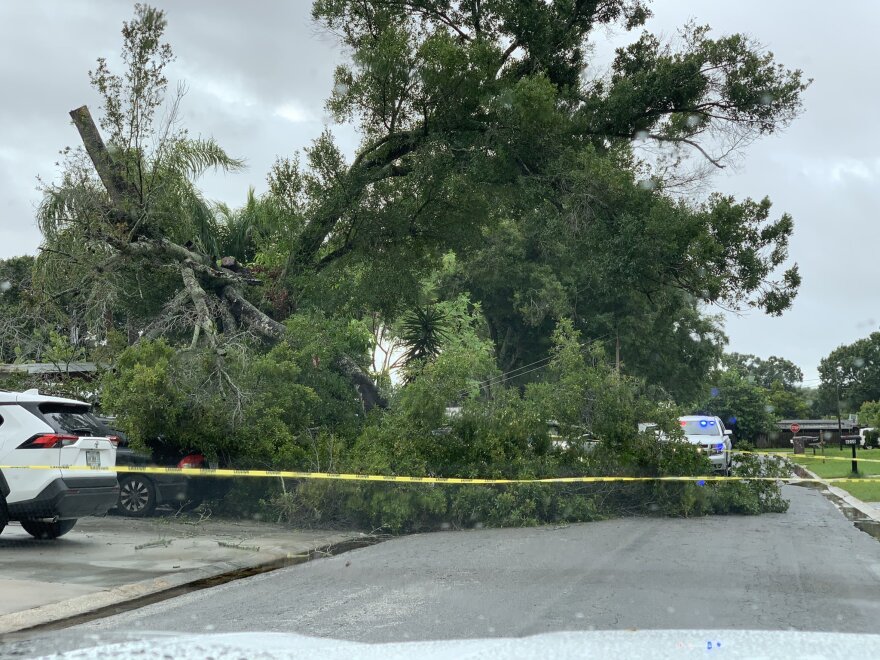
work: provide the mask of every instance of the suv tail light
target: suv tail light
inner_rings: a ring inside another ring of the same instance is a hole
[[[179,462],[177,467],[182,468],[198,468],[203,467],[205,460],[204,455],[198,453],[192,454],[186,456]]]
[[[17,449],[25,449],[29,448],[40,449],[60,448],[74,443],[78,441],[80,437],[72,435],[50,434],[39,434],[32,437],[20,445]]]
[[[107,436],[107,438],[111,443],[114,447],[118,447],[120,439],[119,436],[111,435],[112,436]]]

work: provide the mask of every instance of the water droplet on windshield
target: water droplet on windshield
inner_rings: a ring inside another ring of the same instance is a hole
[[[689,115],[686,120],[686,123],[689,128],[694,128],[699,125],[700,121],[700,117],[697,115]]]
[[[639,189],[648,190],[652,190],[656,188],[656,182],[652,179],[644,179],[638,182]]]
[[[671,606],[667,606],[667,608],[666,609],[669,614],[674,614],[675,612],[675,608]]]
[[[0,292],[4,292],[8,291],[11,287],[12,286],[10,282],[11,281],[6,280],[1,282],[0,283]]]
[[[765,405],[765,411],[772,414],[773,413],[775,409],[773,405],[769,404]]]
[[[340,96],[347,94],[349,90],[349,87],[346,83],[339,82],[334,85],[333,90],[333,94]]]
[[[575,618],[579,619],[583,619],[584,618],[584,614],[582,612],[578,612],[575,614]]]
[[[719,389],[716,387],[712,387],[710,393],[711,397],[716,399],[719,395]]]
[[[213,631],[215,628],[215,626],[211,624],[209,624],[204,627],[204,629],[207,631]]]
[[[478,522],[474,524],[474,529],[483,529],[484,525],[482,524],[484,523]]]
[[[495,632],[495,628],[490,626],[488,629],[487,629],[490,634]]]
[[[649,135],[648,131],[644,130],[640,130],[635,133],[635,140],[638,141],[644,141],[648,139]]]
[[[773,101],[773,96],[769,93],[765,93],[760,96],[760,103],[763,105],[771,105]]]
[[[853,361],[854,366],[857,368],[861,368],[863,367],[865,363],[864,359],[860,357],[856,357]]]
[[[451,527],[450,523],[446,522],[442,522],[440,526],[441,530],[449,530]]]

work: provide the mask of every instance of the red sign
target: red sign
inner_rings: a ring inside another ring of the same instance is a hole
[[[797,434],[800,430],[800,425],[796,423],[794,423],[790,425],[790,429],[793,434]]]

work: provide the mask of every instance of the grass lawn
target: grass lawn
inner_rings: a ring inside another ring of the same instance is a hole
[[[851,471],[851,450],[847,448],[841,451],[835,447],[831,448],[826,447],[825,452],[826,458],[835,460],[823,460],[821,454],[813,455],[812,450],[808,448],[806,454],[795,456],[791,449],[776,449],[758,450],[763,452],[784,454],[792,461],[807,468],[822,478],[874,477],[861,483],[840,483],[834,484],[861,500],[869,502],[880,502],[880,454],[879,450],[859,450],[857,454],[859,458],[873,459],[879,462],[859,461],[859,475],[853,475]],[[843,458],[848,460],[837,460]]]

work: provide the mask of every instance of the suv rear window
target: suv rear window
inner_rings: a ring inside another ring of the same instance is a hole
[[[109,435],[108,429],[90,412],[88,407],[59,404],[40,404],[39,409],[46,421],[58,432],[79,436],[105,436]]]

